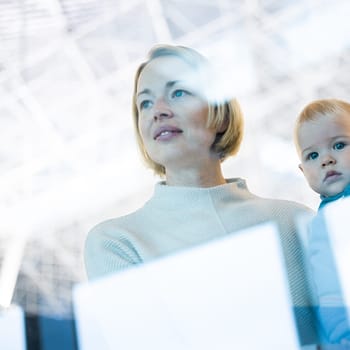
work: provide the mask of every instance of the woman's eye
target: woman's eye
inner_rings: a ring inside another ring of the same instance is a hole
[[[336,150],[340,150],[344,148],[345,147],[345,143],[343,142],[338,142],[334,144],[333,148]]]
[[[316,159],[318,157],[318,153],[316,152],[311,152],[311,153],[307,155],[307,159],[312,160]]]
[[[140,103],[140,108],[141,110],[149,108],[151,105],[151,101],[149,100],[145,100]]]

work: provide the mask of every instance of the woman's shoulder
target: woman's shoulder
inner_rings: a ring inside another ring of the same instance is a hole
[[[285,211],[294,212],[303,212],[314,213],[314,211],[305,205],[294,201],[283,199],[272,198],[261,196],[257,194],[250,191],[247,185],[245,180],[241,178],[232,178],[227,181],[232,184],[236,184],[236,187],[241,190],[244,195],[244,199],[247,201],[246,204],[249,205],[260,206],[267,208],[274,208]]]
[[[293,201],[280,199],[257,197],[255,200],[255,205],[260,207],[262,211],[268,212],[271,215],[278,217],[282,219],[293,218],[293,219],[303,217],[312,217],[315,215],[315,211],[303,204]]]
[[[132,222],[137,223],[138,210],[125,215],[118,217],[107,219],[102,221],[98,223],[89,230],[87,237],[87,241],[92,240],[96,241],[105,239],[109,238],[120,239],[125,238],[131,233],[126,233],[129,231],[128,228]]]
[[[102,236],[107,235],[112,232],[115,233],[115,231],[119,226],[119,222],[121,221],[121,217],[116,217],[118,218],[113,218],[104,220],[94,225],[89,231],[87,237],[88,241],[90,239],[100,239]]]
[[[85,265],[89,278],[95,278],[127,267],[141,262],[142,260],[135,244],[135,238],[131,232],[125,229],[123,223],[127,216],[117,218],[109,219],[101,222],[96,225],[88,232],[85,243],[84,254]]]
[[[305,205],[301,203],[289,200],[282,199],[278,199],[264,198],[265,202],[268,203],[274,204],[275,206],[280,207],[286,210],[296,211],[314,213],[312,209]]]

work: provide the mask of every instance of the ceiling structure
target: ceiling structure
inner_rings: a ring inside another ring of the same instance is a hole
[[[209,58],[222,74],[222,85],[240,100],[246,119],[245,137],[240,154],[224,163],[225,176],[247,177],[249,188],[259,195],[299,201],[317,209],[318,198],[307,186],[297,168],[298,162],[292,142],[292,128],[297,114],[305,104],[316,98],[333,97],[348,99],[350,62],[350,3],[346,0],[80,0],[1,0],[0,5],[0,205],[0,262],[4,265],[13,246],[12,258],[17,254],[19,274],[14,300],[31,312],[52,312],[69,313],[71,286],[85,279],[82,258],[83,243],[88,229],[102,219],[123,214],[142,205],[152,191],[153,185],[157,180],[149,170],[144,169],[137,152],[131,117],[131,97],[134,71],[155,43],[172,43],[193,47]],[[15,268],[8,275],[18,275]],[[3,272],[0,283],[6,283]],[[24,242],[21,246],[13,242]]]

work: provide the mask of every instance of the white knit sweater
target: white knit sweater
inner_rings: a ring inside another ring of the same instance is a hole
[[[303,263],[303,254],[295,224],[295,218],[300,214],[312,211],[306,207],[290,201],[260,198],[249,191],[244,180],[236,178],[227,180],[226,184],[209,188],[200,188],[168,186],[163,182],[156,184],[154,194],[144,206],[131,214],[102,222],[93,228],[88,235],[85,247],[85,261],[88,277],[91,279],[115,272],[131,265],[146,262],[156,257],[164,255],[229,234],[233,234],[238,230],[267,221],[275,221],[278,225],[287,268],[292,297],[294,305],[301,308],[302,319],[310,317],[305,315],[303,308],[310,305],[307,282],[305,278]]]

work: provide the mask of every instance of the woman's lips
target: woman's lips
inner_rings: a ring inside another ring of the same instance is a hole
[[[175,134],[176,135],[183,132],[182,131],[182,130],[178,128],[173,126],[169,126],[165,125],[160,127],[155,130],[153,138],[155,139],[153,140],[167,140],[173,138]]]

